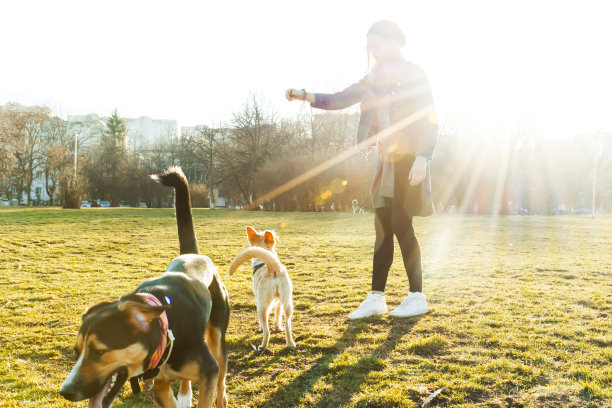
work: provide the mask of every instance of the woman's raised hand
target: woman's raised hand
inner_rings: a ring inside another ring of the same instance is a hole
[[[291,101],[296,100],[305,100],[306,98],[306,91],[303,89],[298,89],[290,88],[286,90],[285,95],[287,99],[287,100]]]

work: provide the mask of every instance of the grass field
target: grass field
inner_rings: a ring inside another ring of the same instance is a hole
[[[438,216],[414,220],[423,253],[424,283],[431,311],[422,317],[409,319],[378,318],[356,322],[347,322],[346,315],[360,304],[369,288],[373,237],[373,217],[339,213],[277,213],[194,210],[201,251],[213,258],[229,291],[232,312],[228,334],[229,354],[228,396],[233,407],[419,407],[432,392],[445,387],[430,406],[461,407],[612,407],[612,216],[505,217]],[[158,275],[178,252],[173,209],[85,209],[77,210],[2,208],[0,212],[0,407],[85,407],[87,403],[71,404],[61,398],[57,392],[73,363],[73,341],[85,306],[132,291],[142,279]],[[224,278],[230,260],[247,245],[244,226],[275,229],[279,236],[278,252],[293,279],[295,311],[293,325],[297,349],[285,350],[283,333],[273,333],[271,343],[274,355],[254,353],[249,344],[260,344],[249,266],[244,266],[231,278]],[[396,256],[387,287],[387,303],[393,309],[406,293],[407,282],[400,256]],[[115,405],[122,407],[151,407],[145,397],[131,395],[127,386]]]

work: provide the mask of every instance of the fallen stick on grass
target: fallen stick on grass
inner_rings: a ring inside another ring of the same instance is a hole
[[[424,402],[422,406],[422,408],[429,406],[429,405],[442,391],[446,389],[446,387],[443,387],[433,392]]]

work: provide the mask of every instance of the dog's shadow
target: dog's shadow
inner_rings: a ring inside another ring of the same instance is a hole
[[[279,362],[283,357],[292,352],[305,353],[322,353],[323,355],[311,364],[309,368],[295,378],[288,384],[279,388],[273,393],[266,397],[266,402],[261,407],[269,408],[298,406],[303,397],[312,391],[318,381],[324,377],[327,381],[324,394],[314,406],[320,407],[337,406],[339,401],[349,401],[352,395],[358,393],[362,384],[373,371],[379,371],[385,367],[380,362],[389,356],[403,336],[409,333],[421,317],[414,317],[406,319],[392,319],[388,322],[384,319],[370,319],[349,323],[342,335],[333,346],[318,349],[312,347],[300,349],[298,341],[298,349],[294,351],[285,349],[271,357],[253,376],[269,376],[266,372],[267,367]],[[342,367],[337,367],[336,361],[342,357],[346,350],[355,344],[358,336],[368,330],[371,324],[377,324],[391,325],[386,338],[375,349],[349,364],[342,362]]]
[[[406,319],[392,319],[388,321],[382,318],[375,318],[346,323],[347,326],[341,336],[333,345],[324,347],[300,346],[299,336],[295,339],[299,342],[297,349],[283,348],[272,355],[253,351],[242,355],[247,358],[259,360],[262,364],[258,369],[250,373],[249,377],[271,378],[268,372],[268,368],[284,361],[291,354],[296,353],[323,354],[317,360],[311,363],[309,368],[296,377],[287,384],[266,397],[266,402],[260,406],[266,408],[299,406],[302,398],[312,391],[319,380],[323,378],[327,378],[326,393],[315,403],[316,407],[338,406],[338,401],[349,401],[353,395],[360,392],[360,387],[373,371],[378,371],[382,369],[380,361],[386,359],[395,348],[402,337],[410,332],[421,317],[414,317]],[[348,367],[345,363],[341,369],[335,366],[337,361],[346,351],[350,347],[355,345],[358,337],[373,326],[389,325],[390,329],[385,339],[372,351],[363,355]],[[116,405],[119,406],[136,404],[150,406],[151,402],[143,395],[125,395],[131,392],[128,382],[124,390],[124,402]],[[234,364],[230,360],[230,367]]]

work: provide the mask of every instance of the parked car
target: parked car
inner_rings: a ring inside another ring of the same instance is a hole
[[[91,207],[91,203],[89,201],[85,200],[82,200],[80,206],[83,207],[87,207],[87,208]]]
[[[145,202],[141,202],[138,204],[138,208],[148,208],[146,203]]]
[[[119,206],[120,207],[131,207],[129,203],[130,202],[124,201],[120,201]]]
[[[100,207],[110,207],[110,202],[108,201],[100,201]]]

